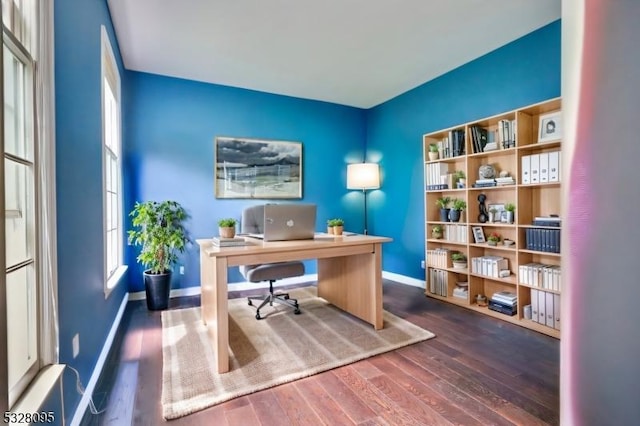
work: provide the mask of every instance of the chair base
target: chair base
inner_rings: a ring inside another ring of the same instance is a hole
[[[274,302],[292,307],[296,315],[301,313],[298,303],[297,299],[291,299],[288,293],[275,293],[273,289],[273,281],[270,281],[269,293],[265,296],[250,296],[247,298],[249,306],[253,306],[252,300],[262,300],[261,304],[257,308],[256,314],[255,316],[258,321],[263,318],[260,314],[260,309],[267,305],[272,306]]]

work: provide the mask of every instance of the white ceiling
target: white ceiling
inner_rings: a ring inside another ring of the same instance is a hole
[[[132,70],[366,108],[380,104],[549,23],[560,18],[562,0],[182,0],[107,0],[125,67]]]

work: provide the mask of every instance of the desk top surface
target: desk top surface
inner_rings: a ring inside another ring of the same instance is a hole
[[[342,247],[391,242],[391,238],[386,237],[355,234],[357,235],[337,236],[330,238],[324,237],[311,240],[279,241],[266,242],[260,239],[245,236],[246,245],[242,246],[221,247],[213,245],[213,239],[198,239],[195,241],[199,244],[201,251],[204,249],[206,254],[211,257],[238,255],[256,253],[304,250],[312,250],[322,248]]]

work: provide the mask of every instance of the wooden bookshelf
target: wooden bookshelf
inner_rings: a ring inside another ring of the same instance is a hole
[[[425,182],[424,210],[425,214],[426,295],[555,337],[560,339],[559,309],[562,281],[560,270],[561,253],[541,250],[558,250],[559,242],[545,235],[554,235],[537,229],[558,231],[558,227],[533,225],[534,218],[561,214],[561,177],[559,169],[561,162],[561,139],[539,142],[541,119],[547,120],[548,114],[561,111],[561,98],[551,100],[423,135]],[[508,291],[517,295],[517,312],[513,317],[476,304],[476,295],[481,294],[489,298],[498,291]],[[464,253],[467,257],[468,267],[464,269],[433,267],[429,261],[427,252],[438,249]],[[479,177],[479,167],[487,164],[493,165],[497,176],[504,171],[514,178],[515,184],[480,188],[472,187]],[[486,211],[492,205],[498,208],[512,202],[516,206],[513,223],[502,222],[502,214],[493,224],[482,220],[478,197],[482,194],[485,198]],[[465,200],[467,207],[458,223],[443,222],[436,201],[443,197]],[[484,258],[491,256],[506,259],[510,275],[503,277],[489,276],[473,268],[482,262],[471,258]],[[510,246],[501,245],[491,246],[486,242],[475,242],[473,229],[480,227],[485,237],[494,231],[516,243]],[[447,278],[445,295],[436,294],[429,281],[431,269],[444,271]],[[497,150],[475,152],[482,144],[474,144],[475,126],[486,130],[487,142],[497,141]],[[464,129],[464,155],[442,158],[455,152],[449,140],[452,135],[451,130]],[[464,187],[432,188],[452,182],[443,175],[463,171],[467,179]],[[460,225],[452,229],[457,233],[451,242],[446,232],[442,239],[432,238],[433,225]],[[524,182],[524,164],[538,164],[536,182]],[[501,143],[500,130],[505,128],[507,121],[515,130],[513,134],[512,143]],[[550,181],[550,167],[543,174],[540,164],[549,166],[549,161],[554,161],[558,157],[557,181]],[[467,299],[452,296],[458,282],[466,282],[468,290]],[[429,144],[439,145],[439,160],[428,161]],[[525,305],[531,305],[534,319],[525,318]],[[528,230],[534,230],[536,246],[527,246],[527,234],[532,243],[534,239]],[[541,303],[545,306],[541,317]],[[554,312],[547,312],[547,306]]]

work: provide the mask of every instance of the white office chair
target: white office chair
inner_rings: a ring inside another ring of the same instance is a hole
[[[248,305],[253,306],[252,300],[261,300],[262,302],[257,308],[255,318],[261,320],[260,310],[268,303],[271,307],[275,303],[283,304],[294,308],[294,314],[300,314],[300,310],[296,299],[291,299],[288,293],[274,292],[273,285],[274,281],[280,279],[304,275],[305,271],[304,264],[299,261],[289,261],[266,264],[250,265],[240,266],[240,273],[250,282],[256,282],[269,281],[269,291],[266,295],[254,296],[248,297]],[[242,216],[241,229],[242,233],[264,233],[264,205],[259,205],[246,208],[243,212]]]

